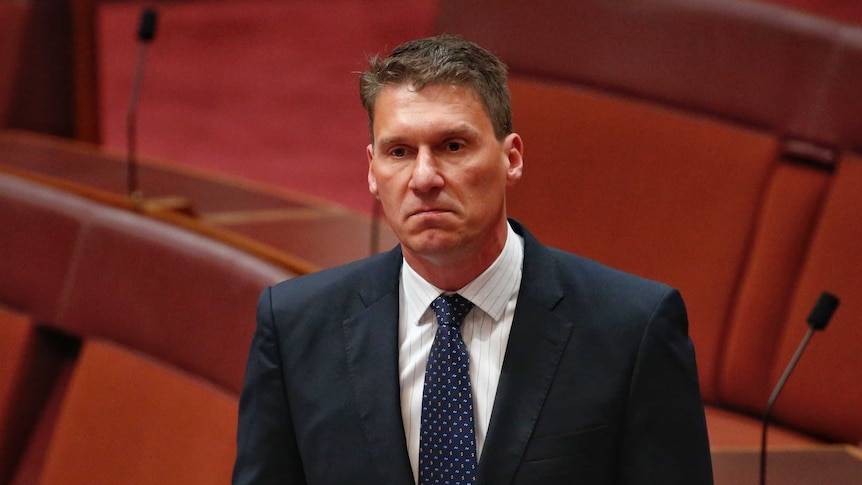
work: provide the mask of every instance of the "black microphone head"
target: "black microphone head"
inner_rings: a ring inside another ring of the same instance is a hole
[[[143,42],[151,42],[155,35],[157,20],[157,11],[151,8],[147,8],[141,13],[138,35],[138,39]]]
[[[821,330],[825,328],[830,320],[840,301],[835,295],[824,291],[820,296],[808,317],[807,321],[813,330]]]

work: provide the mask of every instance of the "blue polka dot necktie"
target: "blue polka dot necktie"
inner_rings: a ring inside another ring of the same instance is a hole
[[[469,372],[469,358],[460,327],[466,315],[474,305],[459,294],[440,295],[431,305],[437,317],[438,327],[427,363],[423,394],[421,422],[419,473],[419,485],[476,483],[477,467],[473,402]]]

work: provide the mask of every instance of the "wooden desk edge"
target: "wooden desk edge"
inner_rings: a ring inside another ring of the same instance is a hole
[[[850,455],[862,462],[862,449],[858,446],[848,443],[842,444],[824,444],[771,446],[767,449],[769,453],[821,451],[837,451],[841,450],[845,451]],[[745,453],[760,452],[759,446],[724,446],[722,447],[715,447],[711,448],[711,454],[717,454]]]
[[[174,203],[165,204],[158,200],[149,203],[145,200],[141,203],[136,203],[126,198],[113,193],[54,177],[9,167],[0,166],[0,172],[76,195],[98,203],[125,210],[133,211],[154,219],[177,226],[231,246],[300,275],[318,271],[319,267],[303,259],[278,250],[270,246],[233,232],[207,223],[202,220],[173,209]]]

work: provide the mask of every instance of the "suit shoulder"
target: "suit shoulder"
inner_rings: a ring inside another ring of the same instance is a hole
[[[554,312],[573,322],[577,322],[582,331],[611,338],[622,346],[624,341],[635,348],[656,319],[680,331],[687,332],[687,319],[684,300],[677,290],[666,284],[614,268],[588,258],[550,248],[547,260],[554,269],[555,276],[547,276],[559,282],[556,286],[560,292],[554,306]]]
[[[588,258],[553,248],[548,248],[549,254],[555,262],[554,266],[559,269],[558,274],[563,284],[594,299],[623,307],[631,305],[645,306],[652,306],[674,294],[678,294],[677,290],[665,283],[618,269]]]
[[[676,290],[663,283],[630,273],[582,256],[544,245],[539,241],[522,225],[518,221],[510,220],[514,230],[524,238],[525,248],[524,274],[528,281],[535,282],[541,280],[559,282],[561,290],[566,294],[576,294],[582,296],[598,296],[602,299],[615,298],[625,300],[633,298],[662,299]]]

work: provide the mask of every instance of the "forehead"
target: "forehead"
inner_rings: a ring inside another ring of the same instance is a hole
[[[380,92],[375,102],[374,135],[382,135],[381,130],[388,131],[438,126],[445,128],[447,124],[470,124],[477,130],[493,129],[490,119],[478,95],[471,89],[462,85],[436,84],[417,89],[409,85],[393,85],[384,87]]]
[[[477,104],[481,106],[481,100],[478,94],[470,87],[458,84],[430,84],[418,87],[410,83],[401,84],[385,85],[379,92],[375,102],[376,111],[387,106],[392,107],[393,103],[400,107],[416,103],[432,103]]]

